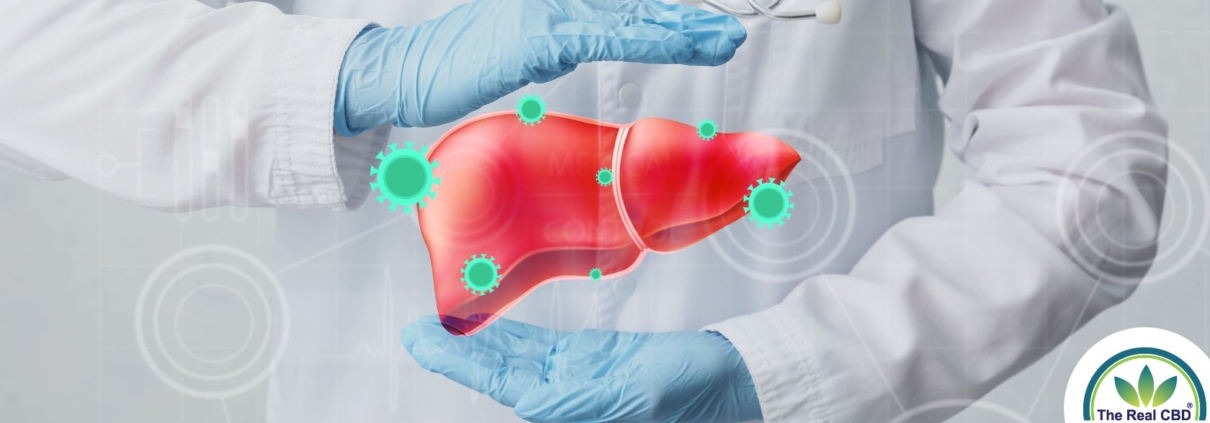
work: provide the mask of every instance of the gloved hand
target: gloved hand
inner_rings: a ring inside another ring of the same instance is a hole
[[[586,422],[631,421],[673,422],[690,421],[734,422],[762,419],[754,383],[742,358],[726,338],[714,332],[634,333],[594,330],[565,333],[502,319],[472,337],[454,337],[443,328],[436,317],[427,317],[405,328],[402,335],[404,346],[422,367],[445,376],[514,409],[517,416],[533,422]]]
[[[529,84],[547,82],[569,73],[581,63],[601,61],[621,61],[656,64],[720,65],[728,61],[746,38],[746,32],[735,18],[681,5],[669,5],[656,0],[479,0],[463,5],[438,18],[411,27],[369,28],[356,37],[347,51],[338,81],[334,127],[339,135],[349,136],[387,122],[400,127],[434,126],[450,122]]]

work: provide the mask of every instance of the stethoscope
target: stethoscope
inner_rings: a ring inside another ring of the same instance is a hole
[[[793,11],[783,12],[774,9],[780,4],[781,0],[770,0],[768,4],[762,4],[757,0],[745,0],[751,8],[746,10],[731,6],[720,0],[699,0],[702,2],[725,13],[740,17],[750,17],[763,16],[774,19],[789,20],[814,19],[823,24],[834,24],[839,22],[841,18],[841,8],[838,0],[827,0],[817,4],[812,11]]]

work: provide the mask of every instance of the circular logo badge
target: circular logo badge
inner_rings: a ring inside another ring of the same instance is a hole
[[[1110,335],[1093,346],[1079,361],[1069,379],[1065,395],[1064,417],[1067,422],[1090,421],[1205,421],[1207,415],[1205,394],[1201,379],[1210,373],[1210,358],[1194,343],[1176,333],[1154,328],[1132,328]]]

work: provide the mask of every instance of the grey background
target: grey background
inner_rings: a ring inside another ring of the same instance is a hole
[[[181,393],[156,377],[139,350],[134,325],[139,294],[157,266],[182,249],[200,245],[224,245],[241,249],[268,263],[273,263],[274,211],[226,209],[175,216],[146,210],[97,192],[79,183],[35,181],[0,169],[0,407],[0,422],[261,422],[267,385],[250,383],[248,392],[221,399],[203,399]],[[1170,122],[1172,143],[1189,154],[1174,153],[1169,202],[1161,248],[1166,254],[1154,272],[1169,271],[1168,277],[1150,280],[1125,303],[1102,314],[1056,349],[952,420],[962,422],[1061,421],[1063,391],[1071,370],[1084,350],[1103,337],[1127,327],[1155,326],[1181,333],[1205,349],[1210,348],[1210,287],[1207,283],[1210,247],[1189,235],[1208,223],[1197,206],[1191,214],[1180,205],[1206,202],[1200,193],[1208,182],[1202,174],[1210,172],[1207,142],[1210,138],[1210,3],[1203,0],[1127,0],[1115,2],[1124,6],[1134,20],[1154,96]],[[176,319],[181,336],[188,344],[235,348],[248,337],[260,338],[264,333],[252,333],[235,298],[215,292],[195,297]],[[948,155],[936,191],[938,204],[952,196],[968,172]],[[1175,185],[1178,174],[1188,183]]]

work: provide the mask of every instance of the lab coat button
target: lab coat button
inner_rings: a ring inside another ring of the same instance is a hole
[[[634,107],[638,106],[641,99],[641,90],[637,84],[633,83],[625,83],[619,91],[619,99],[622,105],[626,107]]]

